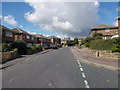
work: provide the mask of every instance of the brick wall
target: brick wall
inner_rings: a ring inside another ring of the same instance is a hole
[[[7,51],[9,52],[4,52],[0,53],[0,56],[3,58],[0,58],[0,62],[6,62],[7,61],[15,58],[18,57],[18,51]]]
[[[106,50],[95,50],[87,49],[87,52],[94,55],[94,56],[99,57],[105,58],[118,59],[116,60],[120,59],[120,53],[116,52],[117,53],[112,53],[109,49],[108,51]]]

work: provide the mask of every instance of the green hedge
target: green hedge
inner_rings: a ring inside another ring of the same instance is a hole
[[[13,49],[16,48],[18,49],[18,53],[21,54],[26,54],[27,46],[27,45],[24,41],[20,40],[16,40],[16,41],[12,43],[12,47]]]
[[[99,40],[92,40],[90,44],[90,48],[92,49],[99,50],[111,50],[113,46],[114,40],[113,39],[107,40],[103,40],[97,39]]]
[[[112,48],[112,52],[120,52],[120,38],[115,38],[113,44]]]

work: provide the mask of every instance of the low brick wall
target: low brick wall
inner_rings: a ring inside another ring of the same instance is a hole
[[[109,58],[114,59],[118,59],[116,60],[120,59],[120,53],[116,52],[117,53],[112,53],[112,52],[108,50],[109,51],[105,50],[95,50],[87,49],[89,50],[89,54],[90,53],[96,56],[96,57]]]
[[[4,52],[0,53],[1,59],[0,57],[0,62],[6,62],[7,61],[15,58],[18,57],[18,51],[10,51],[8,52]]]

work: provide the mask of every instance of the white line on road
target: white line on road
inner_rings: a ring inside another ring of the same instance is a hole
[[[90,88],[89,84],[88,86],[88,82],[89,81],[85,80],[86,77],[84,72],[83,71],[82,65],[81,65],[79,60],[77,60],[79,66],[82,73],[82,77],[84,78],[85,87],[88,88]]]
[[[13,77],[9,80],[8,81],[7,83],[9,83],[15,79],[17,77],[15,76]]]
[[[89,87],[87,80],[84,80],[84,82],[86,86],[86,88],[90,88]]]
[[[83,66],[79,65],[80,68]]]
[[[83,71],[83,68],[80,68],[81,71]]]
[[[78,61],[79,66],[80,64],[80,62]]]
[[[85,78],[86,77],[84,73],[82,73],[82,76]]]

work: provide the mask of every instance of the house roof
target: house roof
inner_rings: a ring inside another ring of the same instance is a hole
[[[23,29],[18,28],[15,28],[11,30],[14,31],[16,33],[22,33],[30,35],[30,34],[25,31],[21,30]]]
[[[36,37],[42,37],[47,38],[41,34],[30,34]]]
[[[46,38],[54,39],[52,38],[56,38],[61,39],[55,36],[49,36]]]
[[[2,25],[0,25],[2,27],[2,31],[4,29],[12,32],[10,29]]]
[[[101,24],[96,27],[91,29],[92,30],[88,33],[91,34],[93,30],[94,31],[102,30],[102,34],[105,35],[116,35],[117,33],[113,31],[111,32],[105,32],[104,30],[107,28],[114,29],[114,30],[118,29],[118,26],[109,25],[105,24]]]
[[[96,29],[100,29],[113,28],[119,28],[117,26],[104,24],[101,24],[96,27],[93,27],[92,30]]]

